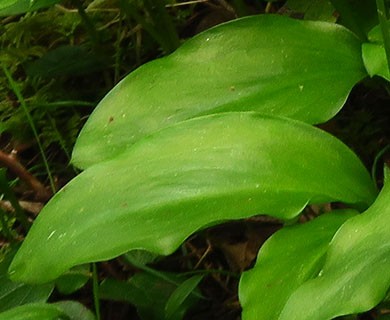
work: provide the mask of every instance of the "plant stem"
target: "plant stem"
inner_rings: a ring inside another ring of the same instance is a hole
[[[47,115],[50,124],[52,128],[54,134],[59,143],[69,162],[71,159],[71,155],[67,148],[66,143],[60,132],[57,127],[57,125],[55,119],[54,120],[48,112]]]
[[[34,105],[37,106],[45,108],[68,107],[74,107],[78,106],[83,107],[92,107],[96,106],[96,103],[89,102],[83,101],[76,101],[71,100],[67,101],[60,101],[45,103],[38,103]]]
[[[11,154],[7,154],[0,150],[0,163],[15,174],[28,185],[29,185],[31,189],[35,192],[35,197],[39,200],[46,201],[51,197],[51,193],[47,191],[45,187],[42,183],[26,170],[26,168]],[[0,183],[2,182],[2,178],[0,174]],[[15,210],[19,209],[16,206]]]
[[[94,25],[84,9],[83,4],[80,0],[73,0],[74,5],[76,6],[79,14],[92,40],[92,41],[97,48],[99,44],[99,35]]]
[[[376,0],[378,16],[380,26],[383,38],[383,41],[386,55],[389,72],[390,72],[390,30],[388,20],[389,22],[389,12],[385,0]]]
[[[54,194],[56,190],[54,180],[50,169],[49,164],[42,145],[36,128],[32,117],[28,109],[24,99],[19,88],[17,84],[12,77],[12,76],[6,67],[2,65],[3,72],[4,72],[9,82],[11,87],[17,98],[24,112],[28,122],[33,132],[36,141],[46,170],[50,183],[51,189]]]
[[[97,320],[101,320],[100,309],[99,290],[98,276],[97,272],[96,263],[92,263],[92,267],[93,285],[93,294],[95,310]]]

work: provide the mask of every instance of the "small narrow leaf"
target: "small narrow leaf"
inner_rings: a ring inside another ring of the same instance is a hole
[[[130,250],[143,249],[160,254],[171,254],[189,235],[203,227],[213,225],[229,219],[239,219],[262,213],[288,220],[298,215],[307,203],[320,203],[332,201],[342,201],[366,208],[376,196],[376,190],[366,170],[353,152],[332,136],[309,125],[289,119],[263,116],[256,113],[224,113],[189,120],[167,128],[140,141],[115,159],[93,166],[82,173],[56,194],[39,215],[10,267],[11,278],[26,282],[44,282],[55,278],[74,265],[113,258]]]
[[[250,270],[244,273],[240,281],[239,292],[240,302],[243,309],[242,320],[264,320],[277,319],[290,295],[303,283],[309,279],[317,276],[322,266],[330,242],[337,229],[348,219],[354,216],[357,212],[350,210],[341,210],[323,215],[307,223],[284,228],[275,233],[262,247],[259,253],[256,265]]]
[[[171,295],[168,300],[165,306],[165,317],[167,320],[174,318],[178,311],[182,309],[184,303],[187,299],[190,294],[194,291],[199,284],[203,277],[202,275],[196,275],[186,280],[181,284],[178,287]]]
[[[275,15],[261,15],[238,19],[211,29],[189,40],[170,56],[148,63],[129,75],[104,98],[86,123],[76,143],[72,160],[75,165],[84,169],[99,162],[114,158],[142,137],[176,122],[202,115],[228,111],[258,111],[262,113],[289,117],[311,123],[319,123],[328,120],[340,110],[353,86],[367,75],[361,57],[361,43],[350,31],[338,25],[324,22],[301,21]],[[326,91],[326,100],[322,95]]]
[[[379,303],[385,297],[390,285],[390,170],[386,169],[387,175],[384,187],[374,204],[364,213],[348,220],[338,231],[331,243],[323,270],[318,277],[305,283],[295,291],[287,302],[280,317],[281,320],[328,320],[342,315],[359,313],[369,310]]]

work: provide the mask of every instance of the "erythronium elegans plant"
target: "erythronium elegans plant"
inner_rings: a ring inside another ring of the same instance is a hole
[[[273,235],[260,250],[256,266],[242,275],[239,293],[243,309],[243,319],[326,319],[370,309],[382,300],[390,283],[390,233],[388,228],[390,204],[389,174],[378,198],[376,187],[358,157],[339,140],[311,125],[327,121],[340,110],[353,86],[369,75],[385,76],[388,69],[380,36],[365,44],[346,28],[331,23],[300,21],[274,15],[261,15],[239,19],[213,28],[191,39],[171,55],[144,65],[128,76],[105,97],[91,116],[78,138],[73,154],[73,163],[84,171],[56,194],[39,215],[10,266],[9,273],[13,280],[28,283],[44,283],[57,278],[68,269],[79,264],[110,259],[135,249],[143,249],[160,254],[171,254],[188,236],[201,229],[228,220],[245,218],[262,213],[285,220],[295,219],[308,204],[341,202],[352,209],[331,212],[305,224],[289,225]]]

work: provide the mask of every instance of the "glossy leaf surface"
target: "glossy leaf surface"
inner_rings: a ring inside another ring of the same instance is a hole
[[[250,270],[244,273],[241,277],[239,291],[240,302],[243,309],[242,320],[263,320],[277,319],[291,294],[303,283],[309,279],[315,277],[323,266],[324,258],[330,242],[337,229],[348,219],[357,214],[352,210],[327,213],[307,223],[283,228],[270,237],[262,247],[259,252],[256,265]]]
[[[12,309],[2,313],[0,313],[0,320],[95,320],[93,313],[80,303],[73,301],[62,301],[60,302],[51,304],[43,303],[35,303],[23,305]]]
[[[142,137],[176,122],[202,115],[227,111],[257,111],[268,114],[285,116],[311,123],[318,123],[326,121],[336,114],[344,103],[352,87],[366,75],[361,56],[361,44],[353,34],[343,27],[325,22],[300,21],[276,15],[261,15],[239,19],[211,29],[189,40],[171,55],[151,62],[139,68],[124,79],[104,98],[91,116],[80,134],[73,153],[73,164],[84,169],[94,164],[114,158]],[[326,100],[322,97],[326,91]]]
[[[0,313],[0,320],[60,320],[58,319],[70,320],[64,313],[62,310],[54,305],[41,303],[41,304],[38,303],[34,304],[28,304],[20,306],[4,312]]]
[[[280,320],[325,320],[334,318],[342,315],[359,313],[371,309],[385,297],[390,285],[390,170],[387,170],[387,175],[384,187],[374,204],[365,213],[352,218],[342,225],[331,242],[326,261],[320,276],[305,283],[292,294],[281,315]]]
[[[256,113],[224,113],[189,120],[162,130],[144,139],[115,159],[93,166],[82,173],[56,194],[41,212],[9,269],[14,280],[29,282],[44,282],[55,278],[72,266],[92,261],[106,260],[133,249],[142,249],[161,254],[170,254],[191,234],[201,228],[231,219],[239,219],[262,213],[285,219],[295,218],[307,203],[337,201],[360,204],[362,208],[370,204],[376,196],[376,190],[366,170],[356,156],[342,143],[328,134],[311,126],[294,120],[263,116]]]

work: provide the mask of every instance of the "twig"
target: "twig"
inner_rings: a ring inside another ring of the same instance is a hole
[[[20,200],[22,201],[18,201],[21,208],[26,211],[31,213],[35,216],[37,216],[42,209],[44,205],[42,202],[34,202],[26,201]],[[0,208],[8,212],[13,212],[16,210],[15,209],[10,201],[2,200],[0,200]]]
[[[26,169],[13,155],[7,154],[0,150],[0,164],[1,164],[10,170],[15,174],[22,180],[28,184],[35,193],[36,198],[43,201],[47,201],[51,196],[50,192],[46,189],[42,183],[30,173]]]
[[[210,1],[208,0],[191,0],[193,1],[188,1],[184,2],[169,4],[167,4],[164,6],[168,8],[171,7],[185,6],[189,5],[202,3]]]
[[[50,183],[51,189],[54,194],[56,190],[54,180],[52,176],[47,158],[44,151],[42,143],[41,143],[39,135],[33,119],[27,106],[24,98],[17,84],[13,78],[10,72],[5,65],[1,65],[3,71],[7,78],[9,83],[12,90],[16,96],[25,115],[33,133],[36,141],[47,173]]]

